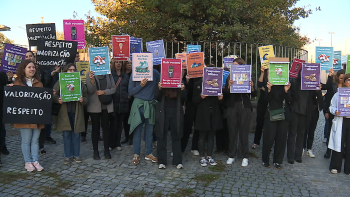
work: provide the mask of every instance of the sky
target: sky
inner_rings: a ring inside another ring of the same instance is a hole
[[[90,9],[92,16],[99,16],[94,10],[94,6],[90,0],[61,0],[57,1],[47,0],[33,0],[29,1],[25,0],[0,0],[0,7],[5,8],[0,11],[0,24],[1,24],[11,27],[11,31],[3,32],[5,36],[15,41],[15,44],[28,45],[28,43],[25,28],[27,23],[28,24],[40,23],[42,15],[44,18],[44,23],[56,23],[56,30],[63,32],[63,19],[73,19],[73,11],[77,12],[79,17],[76,19],[85,19],[85,16]],[[335,51],[342,51],[342,55],[345,55],[345,52],[350,55],[350,27],[347,20],[350,18],[347,12],[350,7],[350,0],[299,0],[295,6],[300,7],[305,6],[313,10],[313,13],[308,18],[297,20],[294,25],[300,27],[300,34],[308,37],[313,40],[316,39],[322,39],[319,44],[322,46],[331,46],[331,34],[328,32],[334,32],[332,39],[332,44]],[[309,51],[309,61],[315,58],[315,46],[319,45],[318,40],[313,43],[305,46],[303,48]],[[319,6],[321,7],[321,11],[314,11]],[[347,50],[345,47],[347,41]]]

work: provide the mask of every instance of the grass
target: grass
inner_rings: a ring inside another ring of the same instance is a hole
[[[17,180],[22,179],[27,179],[32,176],[28,173],[23,173],[7,172],[0,172],[0,183],[4,184],[8,184]]]
[[[56,179],[54,181],[57,183],[55,187],[43,186],[42,185],[43,190],[44,191],[42,191],[45,196],[66,196],[61,194],[60,194],[63,189],[67,189],[70,185],[71,187],[71,182],[69,181],[64,181],[60,179],[58,174],[53,172],[46,172],[42,174],[49,177]]]
[[[197,174],[194,179],[197,181],[202,182],[203,182],[203,186],[205,187],[209,186],[210,183],[214,181],[219,179],[221,177],[217,174]]]
[[[183,197],[192,195],[192,194],[196,192],[192,189],[190,188],[184,188],[182,189],[178,189],[178,192],[176,193],[171,193],[170,196],[173,197]]]
[[[123,194],[127,197],[142,197],[147,195],[145,191],[143,190],[138,190],[130,192]]]
[[[217,161],[217,165],[215,166],[210,166],[209,169],[210,170],[213,172],[224,172],[226,168],[226,164],[225,166],[224,162],[220,161]]]

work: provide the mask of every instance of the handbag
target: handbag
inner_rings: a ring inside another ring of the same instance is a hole
[[[106,105],[110,105],[108,104],[112,103],[113,100],[112,95],[98,95],[99,101],[102,103],[100,104]],[[100,90],[97,80],[95,78],[96,86],[97,90]]]
[[[284,108],[280,108],[280,109],[273,110],[269,110],[270,116],[270,121],[276,121],[285,120],[285,113],[284,115],[285,110]]]

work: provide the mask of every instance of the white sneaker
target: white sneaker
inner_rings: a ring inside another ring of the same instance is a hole
[[[235,158],[228,158],[227,162],[226,163],[230,165],[231,164],[234,162]]]
[[[183,165],[181,164],[179,164],[175,167],[177,167],[177,169],[183,169]]]
[[[159,169],[166,169],[166,166],[163,164],[159,164]]]
[[[307,155],[312,158],[315,158],[315,156],[310,148],[308,151],[307,149],[306,155]]]
[[[244,167],[248,166],[248,159],[246,158],[245,157],[242,161],[242,166]]]
[[[332,169],[331,172],[333,174],[337,174],[339,172],[335,169]]]
[[[191,150],[191,153],[196,156],[199,156],[199,154],[198,150]]]
[[[203,157],[202,157],[200,161],[201,166],[203,167],[207,166],[208,161]]]

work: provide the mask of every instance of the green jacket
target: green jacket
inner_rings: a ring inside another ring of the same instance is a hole
[[[143,106],[144,108],[144,118],[149,120],[149,124],[155,124],[155,109],[156,101],[154,100],[149,101],[145,101],[135,97],[132,105],[128,122],[130,125],[130,129],[129,133],[131,134],[137,126],[141,124],[142,122],[141,116],[139,110],[139,108]]]
[[[78,133],[83,132],[85,132],[85,128],[84,111],[83,105],[87,105],[88,102],[87,91],[86,85],[82,83],[81,86],[82,95],[83,99],[83,102],[81,103],[77,101],[71,101],[76,103],[75,121],[74,126],[74,132]],[[60,108],[57,120],[57,130],[62,131],[70,131],[72,130],[68,116],[67,108],[67,104],[63,103]],[[60,93],[59,80],[54,86],[54,90],[56,91],[56,95],[53,96],[53,102],[58,103],[58,99],[60,98]]]

